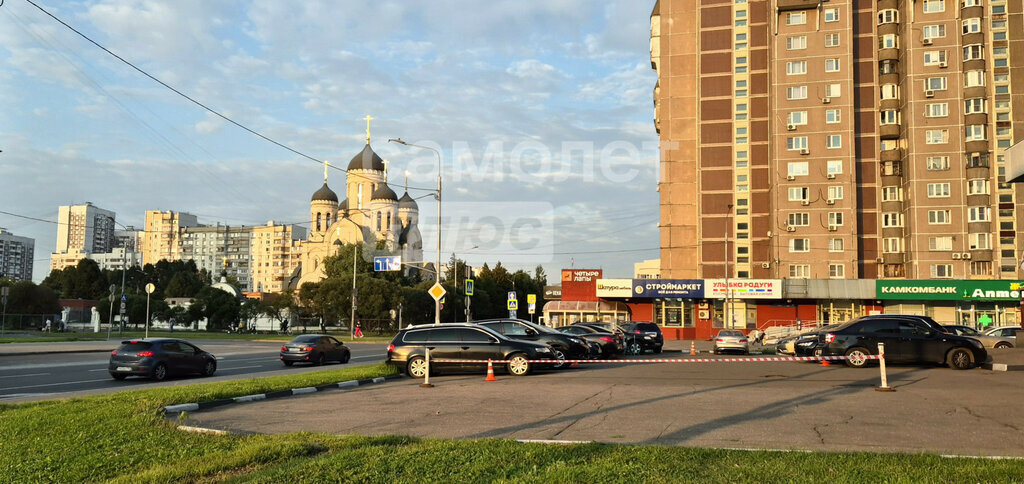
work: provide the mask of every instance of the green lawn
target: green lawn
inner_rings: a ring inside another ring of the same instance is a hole
[[[176,421],[187,421],[187,415],[165,420],[154,411],[163,405],[200,401],[391,374],[393,370],[382,364],[270,378],[163,388],[65,400],[0,406],[0,482],[269,482],[561,482],[816,482],[1020,482],[1024,477],[1024,461],[943,458],[933,455],[753,452],[664,447],[591,444],[563,445],[524,444],[505,440],[452,441],[393,436],[377,437],[343,436],[302,433],[272,436],[216,436],[187,433],[175,429]]]

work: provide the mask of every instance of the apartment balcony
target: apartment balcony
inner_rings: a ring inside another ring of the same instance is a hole
[[[777,7],[779,11],[798,10],[807,10],[816,9],[819,4],[819,0],[777,0]]]
[[[882,258],[884,264],[903,264],[906,258],[904,253],[884,253]]]
[[[902,149],[896,148],[898,149],[880,151],[879,156],[879,160],[884,163],[885,162],[901,162],[903,155]]]
[[[989,206],[991,202],[990,195],[988,194],[977,194],[973,195],[967,195],[967,206]]]
[[[989,262],[993,261],[992,251],[987,249],[976,249],[969,252],[970,256],[970,260],[980,262]]]
[[[879,126],[879,134],[881,139],[898,139],[900,136],[901,128],[901,124],[884,124]]]
[[[968,233],[990,233],[992,229],[991,222],[968,222]]]
[[[965,151],[969,153],[973,153],[977,152],[979,153],[986,152],[990,151],[989,144],[989,140],[981,140],[977,141],[969,141],[965,142]]]
[[[988,125],[988,114],[984,113],[974,113],[972,114],[968,114],[964,116],[963,121],[964,125]]]
[[[905,277],[905,272],[904,265],[900,264],[883,264],[883,277],[888,278],[900,278]]]

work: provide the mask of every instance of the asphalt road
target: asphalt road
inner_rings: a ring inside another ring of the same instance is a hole
[[[122,381],[113,380],[107,371],[109,353],[97,352],[12,355],[0,356],[0,402],[15,402],[79,396],[120,391],[129,389],[176,385],[298,373],[325,368],[298,364],[290,368],[284,366],[277,357],[282,343],[212,340],[189,340],[218,357],[218,369],[213,378],[183,377],[171,378],[163,382],[154,382],[139,378],[132,378]],[[352,352],[351,364],[359,365],[384,361],[385,345],[380,343],[366,344],[348,344]],[[333,362],[327,368],[338,364]],[[117,346],[112,341],[111,348]]]

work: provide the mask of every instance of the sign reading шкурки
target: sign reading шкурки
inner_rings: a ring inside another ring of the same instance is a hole
[[[968,280],[960,281],[956,280],[948,281],[924,280],[876,280],[876,297],[880,300],[978,300],[982,301],[999,300],[1008,300],[1019,301],[1024,293],[1024,281],[998,280]]]

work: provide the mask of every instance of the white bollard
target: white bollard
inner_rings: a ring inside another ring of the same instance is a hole
[[[426,371],[425,372],[424,383],[419,386],[425,388],[431,388],[435,385],[429,384],[430,364],[430,348],[428,347],[425,352]]]
[[[886,369],[885,360],[884,343],[878,343],[878,349],[880,366],[881,380],[881,387],[876,387],[876,391],[887,392],[892,392],[896,390],[888,386],[887,381]]]

